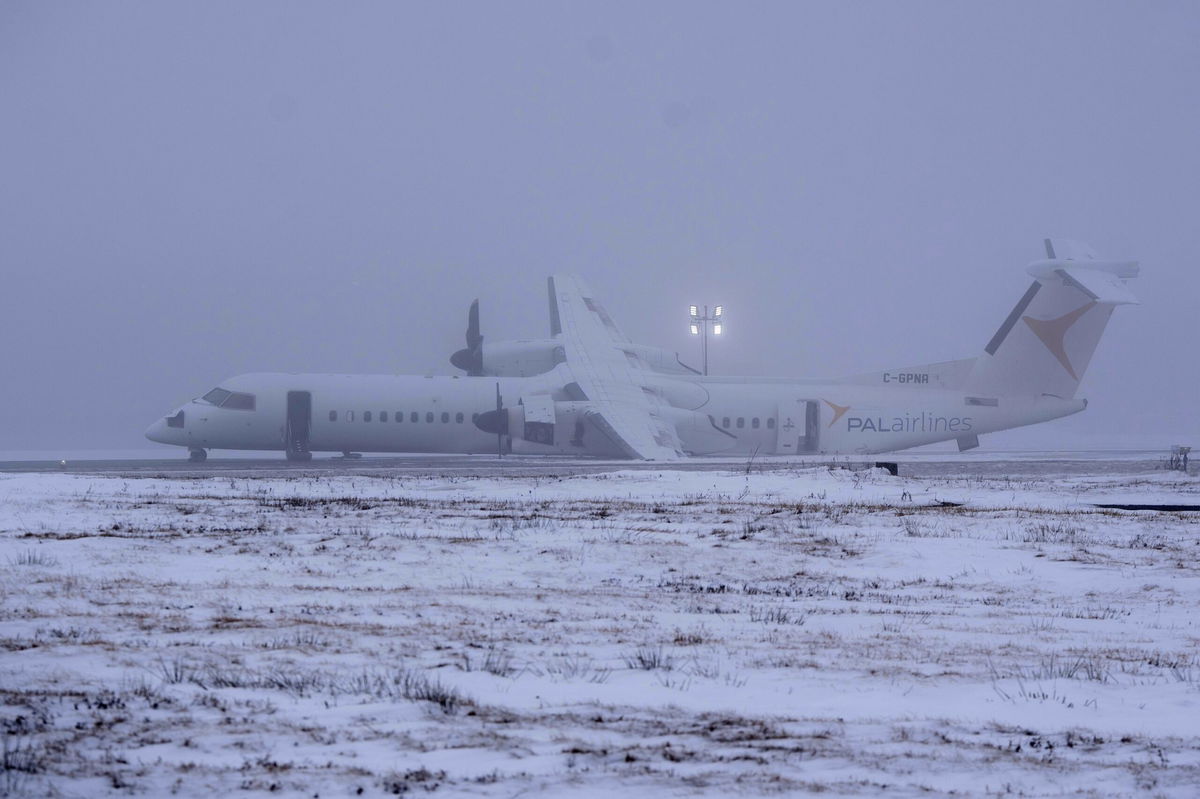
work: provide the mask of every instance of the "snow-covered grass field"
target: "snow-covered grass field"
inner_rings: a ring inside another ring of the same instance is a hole
[[[385,795],[707,795],[804,793],[916,795],[1197,795],[1200,791],[1200,526],[1187,514],[1097,510],[1095,502],[1200,503],[1200,480],[1166,473],[1061,479],[895,478],[883,473],[800,469],[767,473],[635,471],[552,479],[360,476],[123,478],[56,474],[0,476],[0,793],[39,795]]]

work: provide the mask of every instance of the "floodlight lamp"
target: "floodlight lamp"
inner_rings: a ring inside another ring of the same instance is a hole
[[[721,317],[723,312],[723,306],[719,305],[715,307],[714,317]]]
[[[699,335],[699,329],[698,325],[694,323],[690,325],[690,331],[691,335]]]
[[[690,316],[694,318],[698,316],[698,306],[694,305],[690,305],[689,308],[690,312]]]
[[[722,327],[723,327],[721,323],[715,323],[713,329],[714,335],[718,335],[718,336],[722,334]]]

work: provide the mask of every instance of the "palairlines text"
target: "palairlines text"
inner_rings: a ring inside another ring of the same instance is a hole
[[[847,431],[871,432],[917,432],[921,433],[938,432],[969,432],[973,426],[973,417],[939,416],[924,412],[918,415],[895,416],[890,418],[880,417],[847,417]]]

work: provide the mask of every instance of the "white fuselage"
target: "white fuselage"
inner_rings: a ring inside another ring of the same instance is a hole
[[[221,384],[225,390],[251,396],[250,407],[220,407],[202,398],[190,401],[145,431],[149,439],[192,449],[283,450],[288,436],[290,394],[306,394],[307,450],[337,452],[496,453],[499,436],[474,424],[478,415],[495,410],[497,386],[506,408],[516,407],[522,397],[550,392],[563,408],[573,405],[561,389],[561,376],[552,372],[528,378],[398,376],[258,373],[238,376]],[[694,455],[878,453],[973,436],[1065,416],[1083,409],[1087,401],[1046,396],[971,397],[960,391],[889,384],[865,385],[832,382],[741,379],[664,375],[657,378],[659,388],[671,398],[671,405],[705,421],[678,426],[685,451]],[[620,453],[600,432],[569,414],[559,416],[552,445],[528,442],[513,428],[498,443],[510,452],[612,456]]]

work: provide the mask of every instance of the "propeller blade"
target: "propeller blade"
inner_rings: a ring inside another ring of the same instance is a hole
[[[468,325],[465,338],[468,346],[452,354],[450,361],[452,365],[467,372],[468,376],[483,376],[483,353],[482,349],[483,337],[480,331],[479,312],[479,300],[475,299],[471,304],[468,316]]]
[[[479,300],[475,299],[470,306],[468,318],[468,327],[466,333],[466,344],[468,349],[473,350],[478,350],[483,340],[480,330],[479,311]]]
[[[497,455],[502,458],[504,454],[504,436],[509,433],[508,413],[504,408],[499,382],[496,386],[496,409],[478,413],[474,418],[474,423],[477,428],[486,433],[495,433],[497,437]]]
[[[508,421],[504,416],[503,405],[499,382],[496,385],[496,410],[498,418],[503,418],[506,423]],[[497,425],[498,447],[498,457],[503,459],[503,431],[507,424]]]

